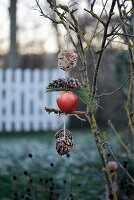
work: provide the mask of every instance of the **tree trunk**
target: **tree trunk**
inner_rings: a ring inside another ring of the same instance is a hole
[[[133,155],[134,152],[134,137],[131,133],[131,151]],[[131,15],[131,19],[132,31],[132,36],[134,33],[134,17],[132,13]],[[133,85],[132,88],[133,86],[132,91],[132,104],[134,108],[134,79],[133,81]],[[134,1],[132,0],[131,0],[132,8],[134,8]],[[132,42],[134,46],[134,38],[132,38]],[[134,57],[134,52],[133,54],[133,59]]]
[[[9,14],[10,18],[10,48],[8,58],[8,67],[13,68],[17,68],[18,66],[18,56],[17,47],[16,34],[17,30],[16,23],[16,12],[17,0],[10,0]]]
[[[58,53],[61,49],[60,37],[60,33],[58,27],[59,26],[55,23],[53,23],[53,26],[56,32],[56,40],[58,51]],[[53,13],[53,18],[56,19],[56,13]]]

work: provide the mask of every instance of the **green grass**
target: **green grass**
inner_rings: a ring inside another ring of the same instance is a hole
[[[99,156],[95,146],[94,140],[90,133],[86,131],[81,132],[77,131],[73,131],[75,148],[76,148],[78,152],[71,152],[69,159],[65,156],[59,156],[55,149],[55,132],[39,133],[7,134],[0,136],[0,200],[9,200],[14,199],[14,193],[17,192],[17,199],[22,199],[21,196],[28,197],[28,194],[31,195],[30,199],[35,200],[35,189],[38,196],[38,200],[46,200],[53,199],[55,198],[50,198],[50,194],[54,193],[58,194],[57,200],[62,200],[70,199],[81,200],[87,200],[104,199],[105,191],[105,184],[101,177],[97,175],[95,171],[89,164],[82,156],[84,156],[91,163],[96,167],[102,177],[102,173]],[[33,185],[34,189],[29,184],[27,178],[24,174],[24,170],[28,172],[29,176],[33,181]],[[29,158],[28,153],[32,153],[33,157]],[[73,198],[68,198],[70,193],[73,195]],[[16,176],[17,180],[15,181],[13,180],[13,176]],[[110,141],[112,141],[112,136],[109,136]],[[52,162],[54,165],[52,168],[50,165]],[[30,194],[26,191],[30,189]]]

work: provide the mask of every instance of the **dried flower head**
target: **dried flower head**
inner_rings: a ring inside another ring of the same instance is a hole
[[[74,148],[73,142],[73,138],[72,133],[68,130],[66,128],[65,137],[64,139],[64,129],[62,129],[58,131],[57,132],[55,136],[56,138],[56,149],[59,155],[64,155],[73,150]]]
[[[59,53],[58,58],[58,67],[63,70],[66,71],[71,71],[72,68],[76,67],[77,63],[77,54],[75,53],[71,50],[63,50]]]
[[[113,172],[117,170],[118,166],[116,162],[114,161],[110,161],[110,163],[109,161],[107,165],[109,172]]]
[[[110,173],[112,182],[115,181],[116,181],[117,177],[117,171],[118,165],[115,161],[112,161],[108,162],[107,166],[109,173]]]

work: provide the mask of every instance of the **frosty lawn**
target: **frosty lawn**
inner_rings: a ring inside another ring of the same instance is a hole
[[[93,199],[103,199],[105,191],[104,190],[105,184],[102,180],[102,178],[97,175],[93,168],[89,165],[87,161],[82,158],[80,154],[81,154],[93,164],[102,175],[101,167],[99,157],[96,151],[92,135],[87,131],[81,132],[73,131],[75,148],[79,151],[70,153],[70,157],[68,158],[65,156],[59,156],[55,149],[55,132],[43,133],[33,133],[24,134],[6,135],[0,136],[0,199],[3,200],[6,198],[11,199],[16,196],[20,200],[23,196],[28,197],[33,200],[36,199],[35,194],[31,186],[28,182],[27,177],[23,174],[27,171],[29,176],[32,180],[33,187],[34,187],[39,198],[48,200],[52,195],[57,195],[59,200],[67,199],[70,194],[75,197],[71,199],[82,199],[86,200]],[[113,135],[110,132],[109,137],[110,141]],[[53,193],[53,187],[55,187],[55,191]],[[70,183],[72,178],[72,184]]]

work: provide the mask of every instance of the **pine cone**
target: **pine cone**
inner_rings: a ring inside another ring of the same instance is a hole
[[[75,53],[71,50],[63,50],[59,53],[58,58],[58,67],[63,70],[66,71],[71,71],[72,68],[76,67],[77,63],[77,54]]]
[[[71,132],[70,131],[66,129],[65,138],[64,140],[64,129],[62,129],[58,131],[57,132],[55,136],[56,138],[56,149],[59,155],[61,155],[61,156],[66,154],[74,149],[73,141],[73,137]]]
[[[82,86],[80,82],[79,83],[78,79],[71,78],[67,77],[66,79],[64,78],[60,78],[56,80],[52,80],[54,81],[51,83],[49,83],[49,86],[48,84],[47,89],[57,88],[62,89],[78,89],[82,88]]]

